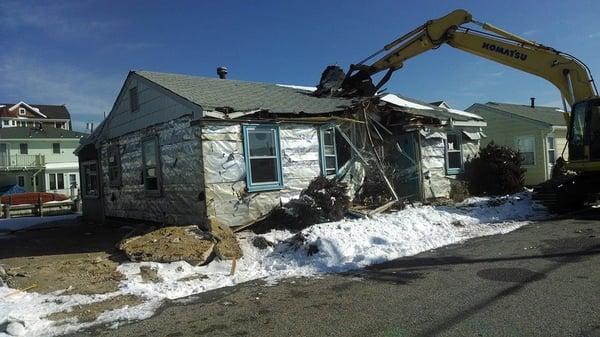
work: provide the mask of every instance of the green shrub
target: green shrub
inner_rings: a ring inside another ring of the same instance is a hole
[[[465,163],[464,168],[463,179],[467,181],[469,192],[473,195],[500,195],[516,193],[523,190],[524,184],[524,174],[526,170],[521,167],[522,161],[521,155],[510,147],[497,145],[492,142],[485,147],[480,149],[479,154]]]

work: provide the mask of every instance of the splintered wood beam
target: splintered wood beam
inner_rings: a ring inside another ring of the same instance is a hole
[[[368,164],[367,160],[361,155],[359,150],[358,149],[352,142],[346,134],[341,129],[337,124],[335,127],[335,128],[349,145],[353,151],[354,151],[364,164]]]

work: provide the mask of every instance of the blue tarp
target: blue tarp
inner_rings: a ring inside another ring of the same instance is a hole
[[[9,195],[28,192],[24,189],[24,188],[16,184],[14,185],[10,185],[2,187],[0,187],[0,196]]]

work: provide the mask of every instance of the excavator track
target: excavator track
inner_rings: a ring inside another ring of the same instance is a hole
[[[533,198],[541,203],[552,212],[557,213],[564,213],[576,210],[582,208],[588,203],[597,200],[598,191],[597,178],[592,178],[588,176],[572,174],[573,175],[562,175],[554,177],[550,180],[534,187]]]

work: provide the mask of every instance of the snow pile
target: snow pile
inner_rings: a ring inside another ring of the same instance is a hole
[[[118,292],[95,296],[48,294],[21,294],[5,297],[12,289],[0,287],[0,321],[22,322],[28,334],[39,336],[60,334],[95,324],[112,322],[116,325],[123,321],[148,318],[165,299],[175,299],[257,279],[273,282],[284,278],[315,276],[325,273],[346,271],[459,242],[469,238],[510,232],[524,225],[525,221],[545,217],[544,209],[532,203],[529,191],[519,194],[496,199],[482,198],[471,198],[454,207],[436,207],[430,206],[412,207],[395,213],[383,214],[368,219],[346,220],[315,225],[304,230],[298,236],[286,231],[273,231],[261,236],[276,244],[262,250],[253,246],[252,241],[257,235],[250,233],[243,233],[240,242],[245,255],[238,261],[235,274],[230,276],[232,261],[214,261],[207,266],[195,267],[183,262],[177,262],[165,264],[150,262],[121,264],[117,269],[126,276]],[[148,301],[135,307],[118,309],[101,314],[95,322],[57,325],[43,318],[50,313],[66,310],[77,304],[91,303],[122,294],[130,294],[144,297]],[[149,266],[156,269],[161,281],[157,283],[143,282],[140,272],[140,266]]]

